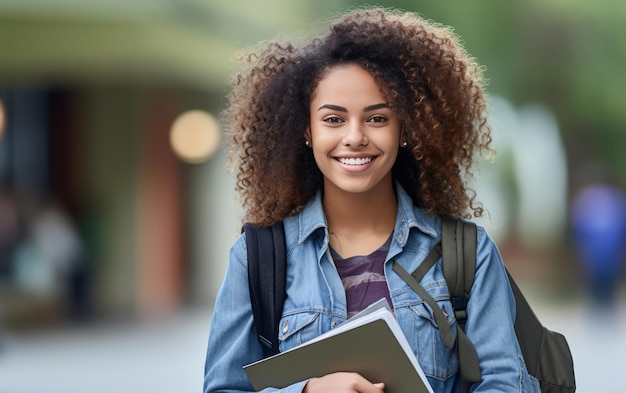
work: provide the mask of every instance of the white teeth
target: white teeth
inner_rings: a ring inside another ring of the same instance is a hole
[[[363,165],[368,163],[372,161],[372,157],[367,157],[365,158],[339,158],[339,160],[342,164],[347,165]]]

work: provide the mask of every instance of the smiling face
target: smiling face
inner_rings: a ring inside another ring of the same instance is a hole
[[[396,114],[389,106],[371,74],[356,64],[345,64],[334,67],[327,71],[315,89],[310,106],[310,128],[307,133],[307,139],[311,144],[316,163],[323,175],[325,193],[339,192],[360,193],[374,192],[382,187],[392,187],[391,171],[397,156],[400,143],[400,123]]]

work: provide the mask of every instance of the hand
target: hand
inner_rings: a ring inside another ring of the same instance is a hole
[[[327,392],[340,393],[384,393],[384,383],[372,383],[357,373],[339,372],[326,375],[322,377],[309,380],[302,393],[323,393]]]

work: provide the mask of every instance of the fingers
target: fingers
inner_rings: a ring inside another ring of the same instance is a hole
[[[357,373],[339,372],[312,379],[305,385],[304,393],[320,393],[324,392],[343,393],[384,393],[384,383],[372,383]]]

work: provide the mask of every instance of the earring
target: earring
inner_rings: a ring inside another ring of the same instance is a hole
[[[407,147],[408,143],[407,142],[403,142],[401,146],[403,147]]]
[[[310,147],[310,143],[308,139],[307,141],[306,139],[305,144],[307,147]]]

